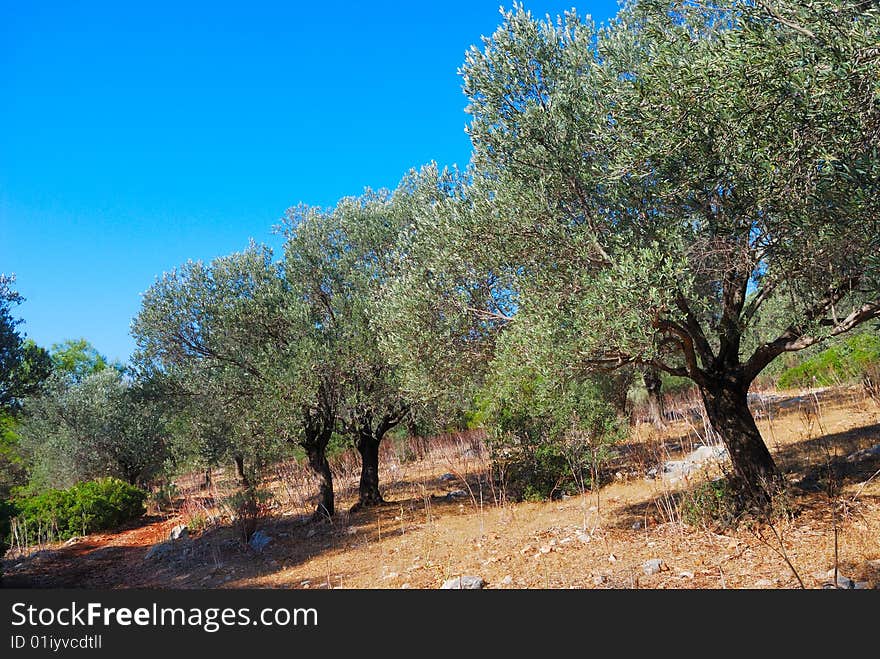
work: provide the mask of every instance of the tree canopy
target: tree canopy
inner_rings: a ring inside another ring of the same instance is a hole
[[[25,436],[32,454],[68,456],[80,475],[113,472],[136,481],[155,466],[132,455],[140,450],[163,455],[170,436],[174,455],[206,467],[233,459],[246,486],[261,465],[303,449],[318,481],[317,516],[330,516],[336,508],[327,448],[332,436],[347,437],[362,456],[358,506],[381,505],[378,451],[386,433],[430,410],[439,424],[467,410],[469,419],[494,424],[493,437],[558,439],[564,453],[573,437],[594,447],[617,434],[632,375],[640,372],[654,396],[663,376],[687,378],[697,387],[712,427],[728,447],[743,493],[763,503],[783,480],[746,404],[750,386],[780,355],[818,346],[880,316],[880,9],[874,1],[721,0],[709,4],[678,0],[642,0],[625,4],[616,17],[601,27],[574,12],[540,19],[516,3],[495,32],[468,51],[461,70],[473,157],[465,169],[442,169],[433,163],[407,173],[396,188],[342,198],[329,208],[295,205],[282,220],[283,255],[257,244],[207,262],[188,262],[158,278],[146,293],[132,329],[138,348],[131,370],[110,362],[83,338],[43,350],[21,335],[11,309],[21,301],[12,278],[0,274],[0,408],[26,410]]]
[[[35,394],[52,371],[48,353],[31,340],[26,338],[19,332],[18,327],[22,321],[13,317],[12,307],[19,304],[25,299],[14,289],[15,275],[0,274],[0,411],[18,409],[25,397]]]
[[[880,142],[877,66],[880,21],[874,4],[831,1],[808,4],[721,2],[708,5],[648,0],[627,6],[608,26],[598,28],[571,12],[556,20],[535,18],[520,5],[504,13],[501,27],[469,52],[462,70],[474,152],[467,192],[426,210],[428,218],[452,204],[452,234],[466,238],[447,260],[449,238],[444,230],[423,233],[428,259],[411,267],[426,281],[468,275],[445,287],[445,296],[459,296],[495,273],[509,273],[503,290],[516,300],[513,318],[484,305],[460,304],[457,335],[467,350],[485,330],[517,329],[522,361],[552,361],[575,373],[639,363],[691,379],[699,386],[713,425],[731,450],[735,471],[754,490],[779,476],[745,403],[749,384],[776,356],[821,342],[880,315],[878,286]],[[426,304],[423,288],[399,286],[399,310]],[[425,316],[450,327],[449,308]],[[760,323],[762,313],[772,305],[775,323]],[[426,339],[409,343],[430,355]],[[440,330],[433,339],[449,340]]]

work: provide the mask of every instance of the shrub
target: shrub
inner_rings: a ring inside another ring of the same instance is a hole
[[[179,495],[178,489],[175,483],[171,482],[161,484],[154,489],[149,496],[149,503],[153,505],[157,511],[161,512],[171,510],[175,500]]]
[[[272,495],[270,491],[248,488],[237,492],[223,501],[223,505],[232,520],[233,526],[242,540],[247,543],[253,534],[259,527],[261,521],[270,516]]]
[[[514,500],[541,500],[557,498],[565,494],[574,494],[592,485],[598,474],[600,466],[611,454],[611,447],[623,433],[622,424],[612,404],[604,397],[602,389],[593,381],[567,382],[560,385],[534,378],[531,382],[505,383],[491,392],[480,412],[488,429],[487,443],[494,472],[501,475],[506,496]]]
[[[880,364],[880,335],[873,333],[862,333],[850,337],[806,359],[797,365],[784,371],[778,379],[778,386],[782,388],[817,386],[829,386],[861,379],[873,368]]]
[[[146,492],[115,478],[110,477],[79,483],[66,490],[50,490],[39,495],[15,501],[16,513],[16,524],[24,542],[28,544],[44,541],[64,540],[77,535],[84,535],[96,531],[113,528],[142,515],[145,509]]]
[[[686,491],[682,494],[681,507],[681,516],[683,521],[692,526],[706,527],[721,530],[735,527],[741,514],[741,503],[735,489],[726,478],[714,480],[707,480]]]

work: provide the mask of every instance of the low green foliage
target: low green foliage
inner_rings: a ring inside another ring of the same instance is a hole
[[[783,372],[778,381],[778,387],[783,388],[814,386],[830,386],[861,379],[871,367],[880,364],[880,335],[873,333],[862,333],[850,337],[806,359],[799,364]]]
[[[495,362],[496,370],[479,400],[472,419],[486,427],[488,434],[487,442],[494,470],[502,481],[507,497],[516,500],[545,500],[576,493],[595,484],[602,464],[610,457],[612,445],[623,435],[623,423],[605,393],[604,384],[598,376],[587,379],[565,379],[547,376],[510,358],[507,352],[501,358]]]
[[[171,509],[175,500],[179,495],[179,490],[174,482],[170,482],[161,484],[152,491],[149,496],[149,502],[155,506],[158,511],[167,511]]]
[[[222,503],[224,508],[231,519],[233,526],[242,540],[247,543],[259,527],[260,523],[271,514],[272,493],[266,490],[251,488],[246,488],[224,499]]]
[[[726,478],[716,480],[707,480],[684,492],[681,502],[681,516],[683,521],[692,526],[719,529],[729,529],[735,526],[740,515],[741,506],[734,488]]]
[[[92,532],[116,527],[143,514],[147,492],[114,478],[110,477],[79,483],[65,490],[50,490],[36,496],[13,501],[14,515],[21,540],[27,544],[43,541],[63,540],[78,535],[84,535]]]

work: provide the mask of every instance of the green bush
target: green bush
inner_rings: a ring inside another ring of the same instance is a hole
[[[39,495],[14,501],[16,524],[19,531],[27,545],[42,541],[64,540],[77,535],[84,535],[96,531],[113,528],[142,515],[145,509],[146,492],[115,478],[109,477],[91,481],[78,483],[67,490],[50,490]]]
[[[717,530],[728,529],[735,527],[741,512],[741,504],[734,488],[727,479],[705,480],[683,494],[681,502],[681,513],[683,521],[692,526],[713,528]]]
[[[174,482],[159,484],[149,495],[149,501],[159,512],[172,510],[175,499],[179,496],[178,488]]]
[[[784,371],[779,378],[777,383],[780,388],[786,388],[816,386],[829,386],[854,381],[863,378],[870,368],[880,363],[880,335],[873,333],[862,333],[850,337],[806,359],[797,365]]]
[[[604,398],[601,388],[593,381],[568,382],[559,387],[535,378],[532,382],[506,383],[494,389],[486,399],[481,411],[488,433],[487,443],[494,472],[501,478],[506,496],[514,500],[546,500],[580,492],[582,488],[590,488],[601,466],[612,454],[612,445],[622,436],[623,426],[612,404]]]
[[[246,488],[224,499],[222,504],[230,518],[237,533],[243,542],[247,543],[265,519],[271,516],[271,507],[273,496],[271,491],[253,488]]]
[[[509,450],[502,456],[496,455],[494,463],[496,468],[503,465],[507,487],[507,495],[516,500],[539,501],[558,498],[564,494],[576,494],[579,482],[588,485],[590,481],[589,466],[585,461],[575,456],[571,463],[564,446],[546,439],[537,441],[532,444],[521,441],[521,437],[513,436],[504,446]]]

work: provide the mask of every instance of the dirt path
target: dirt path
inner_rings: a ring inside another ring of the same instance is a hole
[[[177,521],[173,518],[143,517],[136,526],[115,532],[89,535],[68,545],[59,543],[40,550],[26,558],[7,557],[3,583],[4,587],[31,588],[96,588],[147,587],[151,585],[149,574],[144,569],[144,556],[150,546],[166,538]]]

